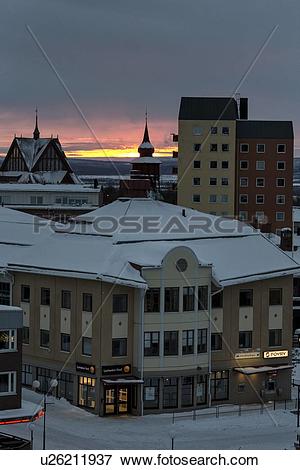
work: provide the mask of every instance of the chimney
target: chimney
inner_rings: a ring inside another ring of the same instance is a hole
[[[293,243],[292,230],[289,228],[283,228],[282,230],[281,228],[280,241],[280,248],[284,251],[292,251],[293,249]]]
[[[248,120],[248,98],[240,98],[240,104],[239,109],[240,119]]]

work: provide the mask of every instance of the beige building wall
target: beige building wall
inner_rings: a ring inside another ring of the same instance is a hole
[[[209,121],[193,120],[180,120],[178,134],[178,182],[177,186],[178,196],[178,204],[205,212],[220,215],[234,215],[235,193],[235,155],[236,151],[235,147],[236,137],[236,121],[232,121],[224,120],[217,122],[213,120]],[[218,152],[210,151],[210,144],[218,144]],[[210,177],[217,178],[217,186],[210,186]],[[210,169],[210,161],[217,161],[218,168]],[[229,135],[222,135],[222,127],[229,127]],[[211,135],[211,127],[217,127],[219,132],[215,135]],[[209,202],[210,195],[216,195],[218,201],[214,202]],[[194,144],[201,144],[201,150],[198,152],[194,150]],[[229,144],[229,151],[222,151],[222,144]],[[193,202],[193,195],[200,195],[200,202]],[[200,161],[201,168],[194,168],[194,161]],[[228,185],[222,185],[222,177],[228,178]],[[194,178],[200,178],[200,186],[194,185]],[[222,168],[222,161],[228,161],[228,168]],[[228,198],[228,202],[222,202],[225,196]]]

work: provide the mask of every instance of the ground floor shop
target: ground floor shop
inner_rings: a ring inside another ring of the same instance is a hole
[[[41,367],[31,364],[23,363],[22,378],[23,385],[31,387],[33,380],[37,379],[40,383],[40,392],[45,393],[49,392],[49,384],[53,378],[58,378],[58,386],[52,393],[59,398],[64,398],[74,404],[101,416],[113,416],[125,414],[131,414],[135,415],[179,411],[201,408],[209,406],[209,383],[210,387],[211,402],[213,405],[226,403],[239,404],[256,403],[274,400],[282,401],[290,398],[291,384],[291,365],[285,364],[251,367],[237,367],[211,371],[210,380],[207,372],[186,375],[176,374],[148,373],[142,378],[134,374],[130,364],[109,366],[96,368],[94,365],[77,363],[75,371],[69,371],[59,372],[59,368]]]

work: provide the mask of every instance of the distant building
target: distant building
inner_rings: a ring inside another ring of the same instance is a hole
[[[151,194],[154,197],[158,197],[160,189],[160,167],[161,161],[157,158],[153,157],[154,147],[151,142],[149,136],[147,118],[146,120],[143,140],[138,149],[140,156],[132,162],[132,168],[129,180],[120,180],[120,196],[125,197],[146,197]]]
[[[58,138],[40,138],[40,132],[38,126],[38,119],[36,114],[36,124],[32,138],[19,137],[15,137],[1,166],[0,171],[0,182],[9,183],[13,182],[22,183],[63,184],[79,184],[80,182],[74,173],[68,161]]]
[[[258,121],[248,120],[248,98],[235,99],[230,97],[221,98],[211,97],[183,97],[180,103],[178,133],[178,203],[218,216],[235,216],[267,232],[279,233],[282,228],[292,228],[292,190],[293,168],[293,149],[294,139],[292,121]]]

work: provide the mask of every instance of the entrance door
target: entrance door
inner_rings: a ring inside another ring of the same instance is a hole
[[[121,385],[119,386],[114,386],[110,388],[105,388],[105,415],[114,415],[125,414],[130,412],[129,401],[129,387]]]

